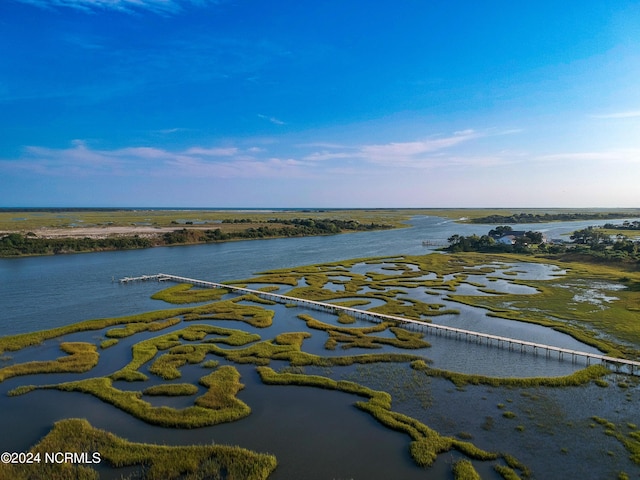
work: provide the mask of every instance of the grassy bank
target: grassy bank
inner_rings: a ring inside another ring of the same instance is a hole
[[[161,300],[173,304],[180,304],[200,302],[216,301],[229,292],[229,291],[221,288],[201,289],[194,289],[192,284],[179,284],[167,288],[153,294],[150,298],[157,300]]]
[[[128,316],[89,320],[51,329],[15,335],[0,337],[0,353],[15,351],[31,346],[40,344],[47,340],[53,339],[74,333],[100,330],[111,326],[120,325],[124,325],[132,323],[149,323],[157,321],[164,321],[169,318],[190,312],[192,309],[169,309]]]
[[[176,323],[173,318],[181,317],[185,320],[207,319],[207,318],[223,320],[227,319],[244,321],[258,327],[271,325],[274,312],[257,306],[237,304],[243,298],[239,297],[233,300],[212,303],[195,307],[187,307],[161,310],[127,316],[89,320],[51,329],[15,335],[0,337],[0,354],[13,351],[17,351],[27,347],[41,344],[45,341],[74,333],[100,330],[112,326],[125,325],[125,330],[110,330],[115,339],[118,335],[127,336],[128,332],[148,330],[155,331],[165,328]],[[126,325],[135,325],[127,329]],[[148,324],[149,328],[142,325]]]
[[[146,480],[171,480],[205,478],[225,478],[229,480],[266,480],[278,465],[274,456],[257,453],[239,447],[218,445],[168,446],[130,442],[105,431],[93,427],[84,419],[66,419],[56,423],[51,431],[36,445],[30,451],[35,455],[40,454],[41,463],[20,465],[0,464],[0,478],[16,480],[54,480],[58,479],[97,480],[99,476],[98,472],[89,466],[80,464],[45,462],[45,455],[49,452],[68,452],[87,453],[93,462],[95,454],[99,454],[99,461],[115,468],[124,467],[136,467],[136,478],[142,478]]]
[[[431,347],[429,343],[423,340],[424,334],[419,332],[410,332],[402,328],[395,327],[395,323],[389,322],[384,322],[371,327],[351,328],[336,326],[319,321],[309,314],[301,314],[297,316],[305,322],[308,328],[325,331],[328,333],[329,337],[324,347],[333,351],[339,344],[342,349],[359,348],[380,348],[384,345],[390,345],[398,348],[411,349],[418,349]],[[379,333],[387,330],[394,334],[395,338],[373,336],[372,333]],[[340,316],[337,321],[340,322]]]
[[[547,387],[566,387],[583,385],[598,380],[611,373],[611,371],[602,365],[594,365],[590,366],[566,376],[556,377],[529,377],[525,378],[515,377],[491,377],[474,374],[466,374],[433,368],[429,366],[422,360],[412,362],[411,367],[416,370],[424,373],[429,376],[434,377],[444,378],[450,381],[459,387],[467,385],[484,385],[496,387],[509,387],[528,388],[544,386]]]
[[[194,400],[195,406],[178,409],[167,407],[156,407],[141,399],[141,393],[136,391],[122,390],[114,387],[110,378],[103,377],[40,387],[68,391],[80,392],[92,395],[101,400],[112,405],[145,422],[169,428],[196,428],[240,420],[249,415],[251,410],[248,405],[236,398],[236,394],[244,387],[239,381],[240,375],[233,366],[223,366],[201,379],[202,385],[208,387],[208,392]]]
[[[81,373],[91,370],[98,362],[99,356],[95,345],[87,343],[75,342],[60,343],[60,350],[69,355],[50,361],[33,361],[9,366],[0,369],[0,382],[12,377],[24,375],[40,374],[45,373]]]
[[[168,350],[168,353],[161,356],[150,366],[150,372],[166,380],[180,378],[180,373],[178,368],[186,364],[196,364],[202,362],[208,353],[214,353],[220,350],[214,343],[221,343],[234,346],[245,345],[259,340],[260,336],[239,330],[235,330],[209,325],[192,325],[181,330],[136,343],[132,348],[133,359],[126,366],[110,375],[112,380],[138,381],[145,381],[148,377],[140,371],[141,367],[154,359],[160,351]],[[193,341],[202,341],[209,335],[216,335],[215,337],[209,338],[207,342],[193,345],[183,345],[182,340]]]

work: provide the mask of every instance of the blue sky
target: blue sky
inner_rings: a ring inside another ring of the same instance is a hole
[[[0,5],[0,206],[338,207],[640,207],[640,4],[635,1],[452,1],[404,0],[303,2],[288,0],[1,0]]]

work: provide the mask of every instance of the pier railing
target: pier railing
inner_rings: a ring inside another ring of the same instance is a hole
[[[169,274],[160,273],[153,275],[145,275],[137,277],[125,277],[120,279],[120,283],[126,283],[142,281],[168,281],[191,284],[198,287],[227,289],[231,292],[254,295],[267,300],[285,304],[295,303],[306,308],[334,313],[344,312],[357,318],[378,323],[385,321],[393,322],[408,329],[424,331],[431,334],[449,336],[461,340],[472,341],[489,346],[493,345],[513,351],[519,349],[522,353],[529,352],[537,354],[543,351],[548,358],[553,354],[562,359],[566,356],[574,361],[580,358],[585,359],[587,366],[593,361],[599,362],[610,368],[612,367],[620,373],[640,374],[640,362],[593,353],[580,351],[533,342],[431,323],[409,318],[357,309],[349,307],[252,289]],[[622,368],[626,368],[627,372],[621,372]]]

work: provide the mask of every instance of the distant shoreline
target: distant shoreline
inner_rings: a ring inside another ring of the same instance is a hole
[[[17,258],[27,256],[43,256],[63,254],[142,249],[164,246],[185,245],[195,245],[233,241],[333,235],[347,233],[399,228],[399,225],[370,223],[366,225],[356,221],[296,219],[273,222],[247,222],[243,221],[222,223],[213,228],[209,225],[189,226],[189,228],[138,226],[115,226],[64,228],[43,228],[26,233],[22,232],[0,232],[0,258]]]
[[[407,227],[409,219],[422,215],[447,218],[452,221],[468,223],[498,223],[506,225],[519,223],[556,222],[575,220],[595,220],[640,217],[640,209],[618,209],[614,212],[603,209],[522,209],[518,211],[503,209],[331,209],[190,209],[168,208],[149,209],[101,208],[34,208],[27,209],[0,208],[0,258],[139,249],[161,246],[206,244],[240,240],[316,236]]]

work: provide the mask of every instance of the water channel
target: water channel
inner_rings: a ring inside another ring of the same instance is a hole
[[[54,421],[72,416],[87,418],[92,424],[134,441],[172,444],[211,443],[237,444],[254,450],[276,454],[279,464],[273,479],[382,478],[449,478],[452,458],[440,459],[427,471],[415,466],[408,454],[408,436],[386,429],[352,406],[359,399],[346,394],[302,387],[265,387],[250,366],[241,366],[242,382],[247,386],[238,396],[252,407],[252,415],[242,421],[195,430],[176,430],[150,426],[94,398],[83,394],[39,391],[12,400],[5,393],[26,381],[15,377],[0,384],[0,430],[16,432],[0,439],[0,450],[26,450],[51,428]],[[164,308],[168,305],[149,297],[163,287],[153,282],[125,286],[113,281],[122,277],[163,272],[217,282],[251,277],[261,271],[365,257],[427,254],[434,248],[422,246],[422,241],[445,239],[454,234],[485,234],[491,226],[460,224],[436,217],[417,217],[411,220],[411,228],[323,237],[266,240],[47,257],[0,259],[0,336],[56,327],[92,318],[114,317]],[[470,431],[480,448],[509,452],[529,464],[538,478],[560,478],[557,473],[580,471],[605,474],[634,467],[620,456],[594,467],[557,456],[561,449],[581,450],[584,430],[562,429],[558,423],[536,427],[536,419],[525,413],[531,411],[583,423],[589,412],[606,412],[640,424],[638,414],[629,404],[640,400],[638,391],[631,389],[624,395],[612,389],[610,396],[592,386],[579,389],[580,405],[572,405],[568,392],[537,389],[538,401],[517,393],[483,387],[470,387],[459,393],[447,380],[420,378],[396,366],[384,366],[387,384],[365,367],[335,367],[330,373],[333,378],[357,379],[372,388],[396,388],[394,408],[415,417],[448,436]],[[426,339],[433,346],[420,352],[438,368],[496,376],[554,376],[570,374],[582,365],[439,337]],[[461,314],[433,317],[436,323],[587,351],[595,350],[565,335],[542,327],[487,317],[486,312],[439,299],[446,307],[459,309]],[[225,322],[224,327],[255,331],[265,340],[283,332],[304,330],[304,323],[296,316],[301,311],[276,304],[275,324],[267,329],[254,329],[241,322]],[[514,265],[511,272],[500,271],[487,286],[493,289],[522,289],[513,293],[532,293],[525,287],[508,283],[508,279],[563,274],[547,267]],[[554,238],[598,222],[589,221],[518,226],[524,230],[539,230]],[[513,402],[524,431],[514,435],[515,424],[497,420],[491,430],[484,428],[487,417],[500,419],[496,404]],[[357,353],[323,350],[327,332],[312,331],[304,350],[326,356]],[[128,361],[106,350],[97,368],[83,377],[106,374]],[[28,350],[40,360],[59,357],[58,339]],[[407,297],[433,301],[434,293],[418,288],[403,288]],[[182,382],[197,381],[202,369],[184,367]],[[67,374],[29,379],[31,384],[63,382]],[[530,445],[543,437],[539,450],[556,459],[550,463],[531,452]],[[475,466],[484,478],[499,478],[491,468],[479,461]],[[347,277],[334,276],[327,288],[340,292]],[[105,332],[69,335],[65,340],[86,341]],[[312,312],[320,321],[336,322],[332,315]],[[354,272],[376,271],[381,266],[355,266]],[[103,471],[104,478],[120,478],[121,472]],[[619,451],[619,446],[607,440],[608,449]],[[469,272],[475,284],[484,276]],[[15,361],[28,353],[16,352]],[[359,321],[354,326],[367,326],[367,322]],[[134,336],[131,344],[145,337]],[[394,350],[386,346],[378,351]]]

